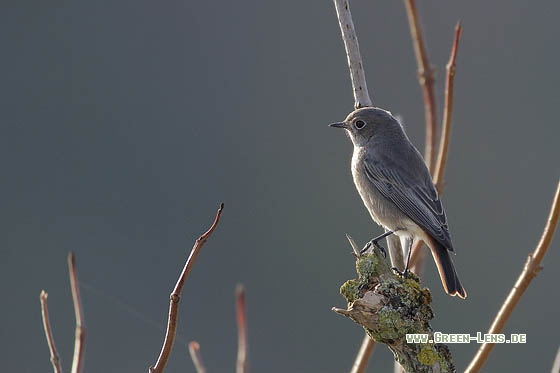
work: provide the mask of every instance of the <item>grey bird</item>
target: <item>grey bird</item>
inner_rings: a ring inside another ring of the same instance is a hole
[[[349,114],[343,122],[330,124],[330,126],[345,129],[354,146],[351,168],[354,182],[361,197],[373,220],[386,229],[386,233],[373,240],[373,242],[394,232],[408,248],[407,270],[413,240],[420,239],[427,244],[435,261],[445,291],[451,295],[466,298],[467,294],[458,277],[449,252],[454,251],[449,231],[446,215],[427,167],[420,153],[409,140],[401,124],[388,111],[378,108],[367,107],[356,110]]]

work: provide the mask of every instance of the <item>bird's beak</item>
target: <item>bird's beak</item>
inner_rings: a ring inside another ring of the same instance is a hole
[[[348,129],[348,127],[346,123],[344,122],[339,122],[335,123],[329,124],[330,127],[339,128]]]

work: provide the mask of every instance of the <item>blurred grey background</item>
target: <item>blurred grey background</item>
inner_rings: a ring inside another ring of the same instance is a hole
[[[184,289],[180,311],[179,336],[167,371],[194,372],[185,344],[197,339],[209,372],[233,372],[236,349],[234,287],[239,281],[247,287],[250,365],[253,372],[343,372],[349,370],[364,333],[358,326],[331,311],[331,306],[345,306],[338,287],[354,275],[354,262],[344,232],[362,243],[381,232],[370,219],[355,190],[350,173],[351,143],[338,131],[328,129],[327,124],[344,118],[353,106],[349,75],[332,2],[275,1],[215,2],[141,1],[49,2],[8,1],[1,4],[0,117],[1,222],[0,289],[2,296],[0,340],[3,371],[44,372],[51,370],[40,317],[39,292],[47,289],[56,342],[67,371],[72,357],[74,322],[65,258],[70,249],[76,252],[88,331],[85,371],[140,372],[155,362],[162,343],[170,293],[194,240],[210,225],[220,201],[226,205],[221,224],[205,246]],[[457,64],[454,120],[444,199],[457,252],[454,263],[470,295],[465,302],[445,295],[431,259],[422,282],[434,294],[435,330],[447,333],[484,333],[540,237],[560,172],[558,13],[560,2],[542,6],[518,0],[451,2],[429,0],[418,4],[431,60],[437,69],[437,102],[442,109],[444,74],[456,21],[461,18],[464,28]],[[402,116],[411,139],[423,150],[424,110],[403,2],[386,0],[351,2],[374,103]],[[484,371],[549,371],[558,347],[558,274],[560,238],[556,237],[539,273],[508,322],[505,333],[527,333],[526,345],[497,345]],[[479,346],[475,343],[451,345],[458,370],[463,370]],[[375,351],[368,371],[387,371],[392,368],[391,355],[383,345]]]

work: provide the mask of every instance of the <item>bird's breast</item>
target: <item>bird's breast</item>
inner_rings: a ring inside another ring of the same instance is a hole
[[[410,226],[414,224],[407,216],[402,213],[394,203],[390,201],[381,194],[367,176],[365,170],[364,162],[365,154],[363,148],[355,148],[352,159],[351,169],[354,182],[365,206],[369,212],[373,220],[380,225],[387,229],[394,230],[400,229],[408,231]]]

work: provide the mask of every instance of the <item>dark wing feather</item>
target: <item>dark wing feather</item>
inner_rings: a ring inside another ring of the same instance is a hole
[[[406,165],[400,165],[394,162],[390,157],[377,154],[375,158],[369,158],[364,162],[366,175],[373,185],[386,198],[395,204],[398,208],[442,245],[453,252],[453,250],[445,213],[437,192],[432,182],[428,171],[420,157],[421,165],[418,165],[417,159]],[[413,166],[420,166],[421,170],[417,169],[409,170]]]

